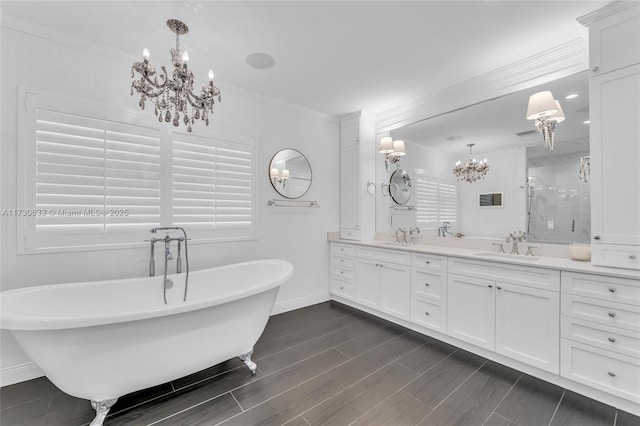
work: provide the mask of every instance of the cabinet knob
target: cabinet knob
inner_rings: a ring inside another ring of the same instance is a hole
[[[501,286],[497,286],[497,289],[500,290],[503,288]]]
[[[343,290],[344,290],[344,287],[341,286],[340,289]]]
[[[608,290],[611,293],[616,293],[617,289],[614,287],[609,287]]]
[[[638,257],[635,255],[629,255],[629,259],[634,260]]]
[[[614,312],[609,312],[608,315],[609,317],[614,318],[616,317],[616,313]]]
[[[609,371],[608,374],[610,377],[614,377],[617,375],[613,372]]]
[[[340,274],[344,274],[344,271],[340,271]]]
[[[593,239],[595,240],[599,240],[602,238],[599,236],[594,236]]]
[[[428,316],[430,315],[429,312],[425,312],[425,315]]]
[[[425,261],[425,264],[430,264],[430,261]]]
[[[599,72],[600,68],[599,70],[599,66],[593,66],[591,70],[593,70],[591,71],[595,73]]]
[[[612,343],[615,343],[616,341],[615,337],[608,337],[608,341]]]
[[[493,285],[488,285],[488,288],[493,288]]]
[[[344,263],[344,259],[341,259],[340,262],[343,263]]]
[[[431,285],[429,283],[425,283],[425,286],[428,287]]]

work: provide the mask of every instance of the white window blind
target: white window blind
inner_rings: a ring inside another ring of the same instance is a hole
[[[19,182],[18,223],[23,235],[19,240],[20,253],[65,250],[138,243],[149,237],[149,229],[155,226],[184,226],[193,240],[220,240],[252,238],[255,233],[255,188],[254,166],[255,144],[251,136],[213,130],[214,137],[202,137],[170,131],[161,132],[157,125],[139,115],[115,112],[108,117],[103,106],[74,99],[46,96],[24,92],[24,107],[20,115],[21,140],[25,143],[18,162],[25,166],[19,177]]]
[[[420,228],[431,229],[435,229],[441,225],[445,221],[449,222],[453,227],[457,221],[457,188],[455,182],[432,177],[426,171],[419,169],[415,169],[416,182],[415,186],[416,196],[416,217],[417,223]]]
[[[207,231],[218,236],[226,236],[244,237],[253,235],[254,219],[254,148],[252,140],[234,141],[206,138],[175,132],[173,140],[173,185],[172,189],[173,207],[173,223],[186,228]]]

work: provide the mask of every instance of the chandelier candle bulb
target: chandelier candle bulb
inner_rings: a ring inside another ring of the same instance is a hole
[[[142,53],[145,63],[148,63],[148,61],[150,57],[150,52],[148,48],[144,48],[142,52]]]
[[[214,78],[214,74],[212,70],[209,70],[208,75],[209,80],[212,85],[212,83]]]

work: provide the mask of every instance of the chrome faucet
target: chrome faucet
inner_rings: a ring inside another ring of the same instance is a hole
[[[410,241],[409,242],[410,244],[414,244],[415,243],[414,239],[417,238],[413,236],[413,235],[414,232],[418,234],[420,233],[420,231],[419,227],[410,227],[409,230]]]
[[[395,237],[397,242],[401,242],[405,244],[407,244],[407,233],[406,229],[402,228],[397,228],[396,230]],[[400,241],[400,238],[399,233],[402,233],[402,241]]]
[[[167,304],[166,293],[167,289],[173,285],[173,282],[167,278],[168,268],[168,261],[173,259],[173,256],[170,250],[170,245],[171,241],[178,241],[178,246],[176,272],[181,274],[182,270],[182,266],[181,243],[184,242],[185,258],[186,268],[185,287],[183,301],[186,301],[188,287],[189,273],[189,266],[187,240],[188,241],[186,232],[183,227],[158,227],[150,230],[151,234],[156,234],[158,231],[167,233],[164,238],[159,239],[154,237],[148,240],[151,244],[150,248],[151,250],[150,256],[149,271],[150,276],[155,276],[154,244],[159,241],[163,241],[164,243],[164,290],[163,295],[165,304]],[[168,233],[174,231],[182,231],[183,237],[171,238]]]
[[[450,223],[451,222],[445,221],[442,226],[438,228],[438,236],[445,237],[447,233],[451,235],[453,235],[452,232],[449,231],[449,227]]]
[[[512,233],[507,236],[505,241],[508,243],[511,242],[513,243],[512,247],[511,254],[519,255],[518,241],[519,242],[523,242],[526,238],[526,233],[522,231],[517,231],[513,233]]]

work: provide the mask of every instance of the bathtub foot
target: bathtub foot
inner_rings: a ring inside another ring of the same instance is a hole
[[[239,359],[244,362],[251,372],[252,376],[256,374],[257,366],[251,359],[251,357],[253,353],[253,348],[250,349],[250,350],[244,353],[239,356]]]
[[[90,426],[102,426],[105,419],[108,413],[111,408],[116,402],[118,398],[113,398],[115,399],[110,399],[98,401],[91,400],[91,404],[96,412],[96,416],[92,422],[91,422]]]

